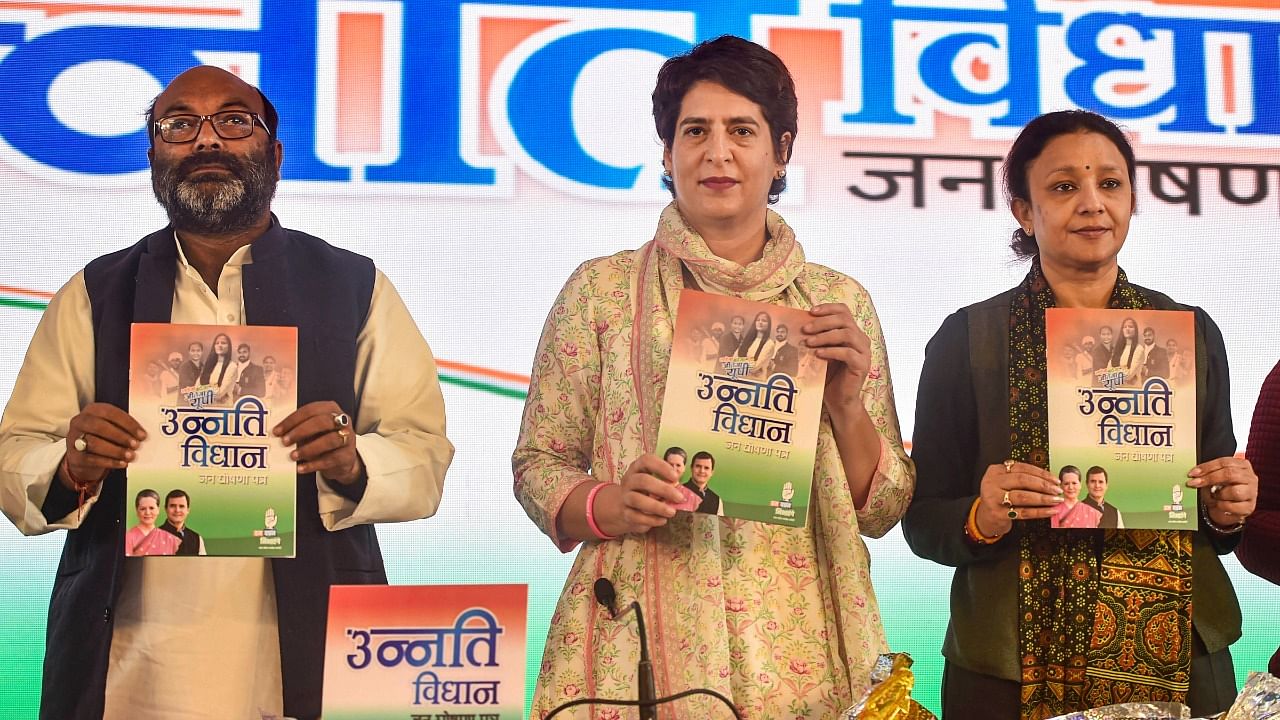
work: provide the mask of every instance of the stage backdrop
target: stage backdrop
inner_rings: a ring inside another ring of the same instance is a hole
[[[179,71],[202,62],[227,68],[262,88],[279,107],[286,161],[275,209],[283,223],[373,258],[396,284],[439,359],[456,456],[437,517],[378,528],[393,583],[529,583],[530,690],[547,625],[570,561],[537,532],[512,497],[510,463],[531,360],[546,312],[565,278],[582,260],[638,246],[650,238],[666,196],[659,182],[661,147],[653,130],[648,97],[662,59],[722,33],[742,34],[775,50],[792,69],[800,97],[800,128],[780,212],[795,226],[809,259],[850,274],[869,287],[885,329],[904,437],[911,438],[918,375],[926,342],[949,312],[1013,286],[1026,271],[1006,249],[1013,223],[997,180],[1001,157],[1020,126],[1046,110],[1083,106],[1121,120],[1138,142],[1138,214],[1120,260],[1134,281],[1207,309],[1222,327],[1230,352],[1236,436],[1242,451],[1260,382],[1280,354],[1280,324],[1276,323],[1280,162],[1280,13],[1272,0],[862,0],[858,2],[663,0],[480,3],[451,0],[0,0],[0,256],[0,402],[7,400],[31,334],[51,293],[93,257],[128,245],[166,222],[149,191],[143,109]],[[46,606],[63,535],[24,539],[6,522],[0,532],[0,635],[6,678],[0,685],[0,717],[32,718],[37,704]],[[936,709],[950,571],[914,557],[897,530],[870,545],[890,645],[915,655],[919,698]],[[1276,643],[1277,592],[1227,559],[1246,616],[1245,638],[1234,646],[1238,672],[1261,669]]]

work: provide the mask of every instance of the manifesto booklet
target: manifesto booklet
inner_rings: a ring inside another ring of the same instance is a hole
[[[679,481],[685,498],[679,509],[797,527],[805,526],[811,490],[827,363],[801,344],[800,328],[812,319],[807,311],[686,289],[680,295],[656,453],[674,460],[673,449],[684,450],[684,472]]]
[[[128,471],[125,554],[290,557],[295,556],[296,464],[272,428],[298,407],[293,381],[297,351],[297,330],[292,327],[155,324],[134,323],[131,336],[129,411],[148,433]]]
[[[1052,521],[1054,527],[1101,527],[1143,529],[1197,529],[1198,521],[1196,492],[1185,487],[1188,471],[1196,465],[1196,384],[1194,315],[1189,311],[1054,308],[1046,311],[1046,339],[1049,421],[1049,455],[1052,471],[1061,479],[1068,498]]]
[[[525,712],[527,585],[333,586],[330,590],[324,662],[323,717],[328,720],[524,720]]]

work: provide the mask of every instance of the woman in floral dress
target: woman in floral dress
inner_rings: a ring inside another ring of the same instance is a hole
[[[658,698],[693,688],[710,688],[730,698],[748,718],[833,718],[867,687],[870,665],[886,645],[862,535],[880,537],[899,521],[913,493],[914,470],[902,447],[881,329],[866,289],[841,273],[807,262],[791,228],[766,206],[782,192],[797,125],[794,85],[784,65],[768,49],[729,35],[700,45],[663,65],[654,94],[654,120],[664,144],[664,179],[676,200],[662,212],[654,239],[639,249],[585,262],[572,274],[550,311],[537,353],[513,466],[516,495],[531,518],[564,553],[581,546],[551,622],[532,710],[536,719],[565,701],[586,697],[635,698],[639,644],[634,622],[612,620],[592,595],[597,578],[611,579],[621,604],[639,601],[646,616]],[[811,320],[791,333],[829,363],[807,526],[795,528],[674,511],[680,499],[674,470],[654,453],[680,289],[697,286],[701,290],[810,310]],[[699,694],[658,708],[659,718],[731,716],[716,700]],[[592,718],[636,717],[636,709],[592,704],[557,717]]]

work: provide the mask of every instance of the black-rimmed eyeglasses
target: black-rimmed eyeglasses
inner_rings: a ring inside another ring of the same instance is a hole
[[[259,114],[247,111],[229,110],[206,115],[184,114],[169,115],[154,121],[154,133],[159,135],[167,143],[184,143],[193,141],[198,135],[204,122],[209,121],[219,137],[227,140],[247,138],[251,135],[255,124],[261,127],[270,135],[270,131]]]

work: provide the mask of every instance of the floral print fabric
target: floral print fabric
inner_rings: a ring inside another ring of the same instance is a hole
[[[531,714],[538,718],[560,703],[581,697],[635,698],[639,646],[634,621],[612,621],[592,596],[594,580],[606,576],[616,585],[620,605],[637,599],[645,610],[658,697],[693,688],[710,688],[730,697],[746,718],[832,718],[866,688],[872,661],[887,648],[870,576],[868,551],[859,534],[877,537],[888,531],[904,514],[914,486],[914,469],[903,451],[881,329],[867,292],[841,273],[804,261],[803,251],[782,219],[770,211],[765,256],[745,268],[713,256],[672,205],[664,211],[655,240],[640,249],[583,263],[568,280],[550,312],[539,344],[514,463],[516,496],[536,524],[566,553],[577,543],[558,535],[556,517],[566,497],[583,482],[618,482],[632,461],[654,446],[684,264],[703,289],[802,308],[825,302],[844,302],[872,341],[873,361],[863,392],[864,403],[881,437],[880,458],[865,507],[855,508],[825,412],[820,435],[808,527],[801,529],[684,513],[652,532],[581,546],[551,622]],[[659,718],[714,717],[726,712],[708,696],[693,696],[659,708]],[[564,717],[601,719],[637,716],[635,709],[593,704],[564,713]]]

